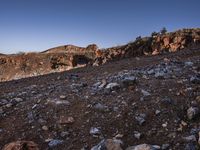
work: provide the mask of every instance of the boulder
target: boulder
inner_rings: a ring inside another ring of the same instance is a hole
[[[39,150],[38,145],[35,143],[31,141],[15,141],[17,142],[13,142],[8,144],[3,147],[3,150]]]

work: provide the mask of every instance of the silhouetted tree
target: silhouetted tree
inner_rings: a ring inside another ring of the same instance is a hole
[[[154,37],[152,36],[156,36],[160,33],[158,33],[154,31],[155,32],[152,32],[151,36]]]
[[[136,41],[141,40],[141,36],[137,36],[139,37],[136,37]]]
[[[162,34],[166,34],[167,33],[167,29],[164,27],[163,27],[160,32]]]

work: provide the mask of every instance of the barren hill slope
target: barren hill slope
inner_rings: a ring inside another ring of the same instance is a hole
[[[52,149],[57,150],[99,150],[103,149],[112,150],[154,150],[159,149],[166,150],[170,149],[177,150],[184,150],[199,149],[198,141],[200,137],[200,64],[200,49],[188,49],[173,53],[168,53],[161,55],[129,58],[107,63],[98,67],[90,66],[67,71],[62,73],[55,73],[47,75],[0,83],[0,150],[6,143],[15,142],[5,147],[5,150],[10,150],[9,147],[19,145],[23,146],[27,149],[42,150]]]

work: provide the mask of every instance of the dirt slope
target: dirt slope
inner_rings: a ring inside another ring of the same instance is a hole
[[[179,52],[153,56],[145,56],[125,59],[105,64],[98,67],[90,66],[61,73],[57,73],[41,76],[0,83],[0,150],[7,143],[19,140],[25,140],[35,142],[41,150],[53,149],[56,150],[84,150],[91,149],[96,150],[100,147],[106,147],[110,150],[115,146],[115,150],[130,148],[126,150],[135,150],[133,146],[145,143],[150,145],[143,145],[143,147],[164,149],[183,150],[199,149],[200,115],[200,49],[188,49]],[[106,143],[102,139],[112,139],[116,138]]]

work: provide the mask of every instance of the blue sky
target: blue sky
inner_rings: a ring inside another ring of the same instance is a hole
[[[53,47],[61,45],[70,44],[81,46],[85,46],[89,44],[95,43],[102,48],[124,44],[135,39],[138,35],[145,36],[149,35],[154,31],[159,31],[162,27],[166,27],[170,32],[182,28],[187,28],[200,27],[200,0],[0,0],[0,53],[16,53],[20,51],[41,51]]]

